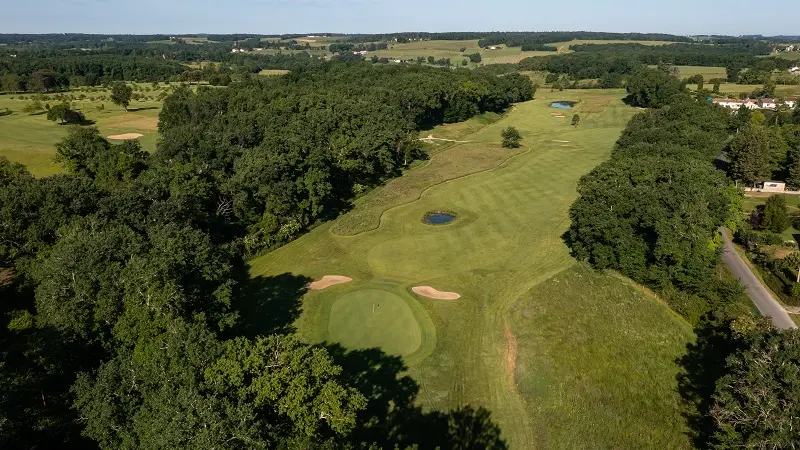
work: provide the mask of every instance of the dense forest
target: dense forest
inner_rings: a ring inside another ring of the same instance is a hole
[[[160,118],[161,141],[154,155],[143,153],[135,141],[113,146],[92,127],[73,127],[56,148],[57,157],[70,173],[35,179],[22,166],[0,159],[0,361],[0,447],[9,448],[197,449],[284,448],[505,448],[499,431],[486,410],[465,407],[449,412],[425,413],[415,404],[419,386],[405,374],[402,360],[375,350],[349,352],[337,346],[312,346],[291,338],[291,312],[285,302],[302,294],[309,279],[290,275],[250,280],[244,260],[245,254],[292,238],[316,221],[336,214],[353,195],[393,175],[421,154],[415,139],[418,127],[463,120],[483,111],[501,111],[513,102],[531,99],[534,91],[528,78],[520,76],[495,77],[466,71],[330,63],[275,79],[251,80],[222,89],[179,90],[167,100]]]
[[[594,267],[615,269],[657,291],[670,307],[694,325],[697,338],[680,362],[684,370],[679,376],[679,385],[695,446],[702,448],[789,448],[796,444],[797,404],[800,392],[795,376],[800,362],[798,330],[777,330],[765,319],[753,318],[739,284],[719,266],[721,241],[718,229],[724,225],[735,231],[741,226],[742,195],[725,173],[715,168],[713,161],[728,146],[729,136],[737,133],[741,119],[722,108],[692,98],[681,89],[678,81],[655,69],[645,69],[635,74],[628,86],[632,104],[653,108],[634,116],[617,142],[611,158],[583,177],[578,184],[579,197],[569,211],[572,223],[566,237],[575,257],[590,262]]]

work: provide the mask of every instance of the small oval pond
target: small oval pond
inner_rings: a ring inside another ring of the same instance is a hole
[[[452,222],[456,219],[457,215],[455,213],[447,211],[432,211],[425,214],[423,218],[423,222],[430,225],[442,225],[447,224]]]
[[[552,103],[551,102],[550,107],[562,109],[570,109],[578,102],[566,101],[557,101]]]

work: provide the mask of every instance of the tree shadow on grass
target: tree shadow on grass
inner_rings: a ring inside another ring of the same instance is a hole
[[[687,352],[676,361],[682,369],[676,377],[679,391],[684,403],[682,414],[686,420],[689,427],[689,436],[692,440],[695,448],[708,448],[713,441],[713,434],[715,430],[713,420],[709,414],[717,381],[726,373],[725,359],[737,348],[730,338],[730,325],[729,321],[714,320],[707,316],[695,330],[697,338],[695,342],[687,344]]]
[[[413,446],[421,450],[432,449],[507,449],[507,445],[502,438],[499,426],[491,420],[491,414],[487,409],[464,406],[448,412],[433,411],[425,412],[416,403],[420,388],[416,381],[406,374],[407,368],[400,357],[388,355],[378,348],[349,351],[337,344],[326,345],[326,349],[343,369],[342,376],[345,382],[357,388],[369,400],[366,409],[361,412],[357,421],[360,425],[349,438],[354,445],[374,444],[379,448],[405,448]]]
[[[282,334],[291,333],[295,331],[293,324],[300,314],[301,310],[301,300],[308,290],[307,286],[311,279],[305,276],[287,273],[274,276],[260,276],[244,281],[243,291],[238,302],[234,307],[240,312],[240,323],[236,331],[238,335],[250,337],[275,333]]]
[[[153,110],[158,109],[157,107],[149,106],[147,107],[142,107],[132,108],[128,108],[127,112],[135,112],[149,110]]]

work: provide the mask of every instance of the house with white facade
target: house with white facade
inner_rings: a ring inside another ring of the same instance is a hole
[[[775,110],[777,107],[777,102],[775,99],[767,98],[760,98],[758,101],[758,108],[761,109],[766,109]]]
[[[727,108],[734,109],[738,109],[745,103],[741,100],[737,99],[726,98],[724,99],[713,99],[712,102],[717,105]]]

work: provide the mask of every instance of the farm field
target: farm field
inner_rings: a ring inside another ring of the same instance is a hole
[[[569,47],[573,45],[594,44],[602,45],[603,44],[616,44],[625,43],[638,44],[652,46],[656,46],[673,44],[675,42],[665,41],[648,41],[626,40],[573,40],[569,41],[547,44],[548,45],[556,47],[558,53],[567,53],[572,52]]]
[[[754,91],[762,89],[764,85],[747,85],[728,83],[724,83],[720,85],[720,95],[724,96],[727,95],[735,97],[742,93],[750,93]],[[776,96],[795,96],[800,95],[800,85],[776,85]],[[687,85],[688,90],[696,90],[697,86],[692,84]],[[710,86],[707,82],[705,87],[710,89]]]
[[[46,120],[46,112],[29,115],[20,111],[31,102],[33,94],[24,94],[27,100],[19,100],[20,94],[0,94],[0,110],[10,109],[13,114],[0,117],[0,156],[6,156],[9,160],[25,164],[34,176],[46,176],[61,171],[61,167],[52,161],[55,151],[55,144],[67,135],[67,126]],[[155,150],[158,137],[157,126],[162,103],[154,99],[158,94],[169,92],[163,82],[158,89],[140,92],[153,100],[132,101],[128,113],[107,99],[110,93],[106,90],[91,92],[81,89],[65,93],[65,95],[86,95],[87,99],[71,101],[74,107],[84,113],[87,120],[94,121],[100,132],[104,136],[132,133],[143,134],[138,140],[145,151],[151,152]],[[43,103],[56,104],[55,94],[48,94]],[[141,84],[142,88],[153,88],[148,84]],[[107,100],[99,100],[100,96],[105,96]],[[111,140],[112,144],[122,142]],[[103,110],[97,109],[102,104]],[[95,97],[94,101],[89,99]]]
[[[532,57],[553,55],[559,53],[570,53],[570,45],[591,44],[638,43],[645,45],[667,45],[673,43],[665,41],[577,40],[548,44],[556,47],[558,51],[529,51],[523,52],[520,47],[508,47],[500,44],[496,50],[489,50],[479,47],[477,40],[446,41],[442,40],[431,40],[429,41],[417,41],[401,44],[392,44],[389,49],[373,52],[369,54],[392,59],[415,59],[419,57],[433,56],[437,59],[450,58],[452,62],[457,64],[469,54],[480,53],[482,57],[482,64],[516,63],[525,58]],[[470,68],[476,65],[470,63]],[[464,53],[459,50],[465,48]]]
[[[677,402],[675,361],[692,335],[690,327],[662,304],[619,277],[595,272],[572,259],[560,236],[569,224],[568,213],[579,177],[609,157],[614,141],[636,110],[622,104],[623,90],[538,92],[536,100],[516,105],[505,116],[477,118],[447,134],[447,125],[427,132],[466,142],[442,145],[429,161],[357,200],[353,211],[268,254],[251,260],[251,275],[267,283],[293,277],[303,280],[336,274],[353,278],[352,282],[317,291],[300,290],[292,325],[300,336],[311,342],[338,342],[352,349],[375,347],[402,358],[421,389],[418,401],[426,410],[447,410],[465,405],[488,407],[511,448],[689,448]],[[513,151],[500,147],[500,131],[513,124],[523,135],[523,148]],[[458,300],[431,300],[411,292],[413,286],[428,286],[462,295]],[[454,211],[458,218],[449,225],[430,226],[421,221],[426,211]],[[572,111],[550,109],[549,103],[558,100],[580,101]],[[572,128],[569,118],[553,115],[580,113],[581,125]]]
[[[717,78],[725,79],[727,76],[725,67],[715,67],[693,66],[676,66],[679,70],[679,79],[685,79],[697,75],[702,75],[707,85],[710,79]],[[650,68],[655,68],[658,66],[651,65]]]

